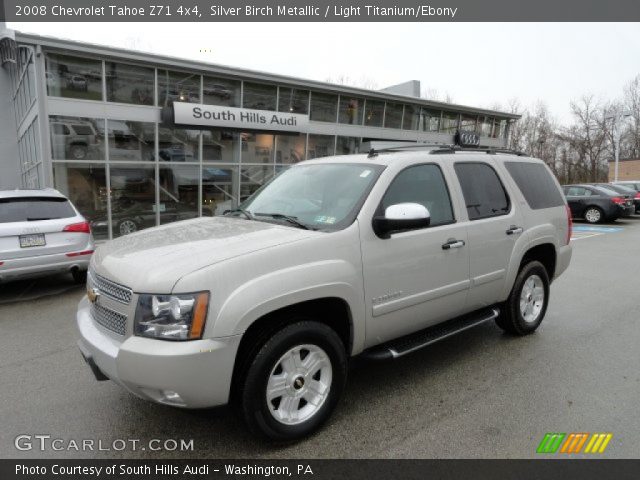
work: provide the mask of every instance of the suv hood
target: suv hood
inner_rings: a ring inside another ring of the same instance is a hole
[[[205,217],[171,224],[146,230],[115,239],[99,246],[92,258],[92,266],[97,273],[115,282],[129,287],[135,292],[162,293],[170,293],[176,282],[185,275],[202,268],[238,256],[279,245],[293,242],[312,236],[312,232],[276,224],[224,217]]]

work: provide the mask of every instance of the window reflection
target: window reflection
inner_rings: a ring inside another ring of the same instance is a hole
[[[447,112],[443,112],[442,119],[442,124],[441,131],[450,134],[454,134],[458,128],[458,119],[459,115],[455,113]]]
[[[242,145],[242,163],[273,163],[273,148],[274,136],[269,134],[241,133]]]
[[[462,114],[460,122],[460,129],[464,131],[471,131],[475,132],[477,129],[477,123],[478,119],[477,116],[463,115]]]
[[[195,74],[165,70],[158,70],[158,98],[159,106],[167,106],[174,102],[199,103],[200,99],[200,76]]]
[[[109,156],[110,160],[149,161],[153,161],[154,157],[155,143],[155,125],[151,123],[137,122],[117,120],[107,120],[107,134],[109,145]]]
[[[300,90],[292,88],[279,87],[279,100],[278,111],[283,112],[289,112],[299,114],[308,114],[309,94],[309,90]]]
[[[382,127],[383,123],[384,109],[384,102],[375,100],[367,99],[365,106],[365,115],[364,124],[367,126]]]
[[[415,105],[406,105],[404,109],[403,130],[419,130],[421,108]]]
[[[238,172],[237,168],[223,168],[215,166],[205,166],[202,170],[202,210],[203,216],[221,215],[226,211],[237,207],[238,203],[238,197],[236,189]]]
[[[221,130],[205,130],[202,132],[203,138],[203,161],[212,161],[230,163],[237,163],[239,160],[239,133]]]
[[[199,162],[199,136],[200,132],[197,130],[192,130],[176,128],[169,128],[161,127],[159,130],[159,158],[160,162]]]
[[[339,109],[338,122],[344,124],[362,125],[363,113],[363,106],[364,100],[360,98],[355,98],[341,95]]]
[[[140,66],[110,62],[106,62],[105,65],[107,96],[107,101],[113,102],[137,104],[138,105],[153,105],[154,101],[154,84],[155,80],[154,69]]]
[[[311,101],[310,120],[336,123],[337,107],[338,99],[337,95],[326,94],[315,92],[311,92]]]
[[[155,181],[155,168],[150,165],[140,164],[142,165],[111,165],[110,170],[111,204],[112,216],[112,234],[114,238],[147,228],[156,226]]]
[[[243,107],[252,109],[276,111],[277,86],[259,84],[244,82],[243,89]]]
[[[104,240],[108,238],[107,208],[107,195],[105,167],[101,165],[81,163],[54,163],[53,171],[55,188],[67,196],[78,210],[91,224],[93,236],[98,240]]]
[[[278,135],[276,138],[276,164],[292,164],[297,163],[305,159],[306,135],[302,134],[296,135]]]
[[[338,136],[337,139],[336,155],[342,155],[358,153],[360,152],[361,139],[356,137],[352,137]]]
[[[421,109],[422,115],[422,121],[421,130],[428,132],[438,132],[440,128],[441,118],[441,112],[437,110],[432,110],[423,108]]]
[[[481,121],[480,126],[480,134],[483,136],[491,136],[494,122],[494,120],[492,117],[484,116],[480,117]]]
[[[310,159],[334,155],[335,151],[334,145],[335,137],[326,135],[314,135],[310,134],[308,141],[308,153],[307,158]]]
[[[241,103],[240,99],[241,95],[240,81],[213,77],[205,77],[203,79],[203,103],[208,104],[235,107],[240,107]]]
[[[198,216],[198,193],[200,168],[195,165],[172,165],[162,164],[159,169],[159,202],[158,207],[161,224],[194,218]]]
[[[387,102],[385,109],[385,115],[384,124],[385,128],[400,129],[402,124],[403,110],[403,105],[395,103]]]
[[[102,100],[102,62],[99,60],[53,54],[47,54],[46,59],[46,71],[45,75],[48,95],[53,96],[94,100]]]
[[[242,202],[256,191],[264,184],[272,178],[274,174],[274,169],[273,165],[266,165],[262,166],[249,166],[241,168],[240,179],[240,202]]]
[[[57,160],[104,160],[104,120],[76,117],[50,116],[49,118],[52,159]]]

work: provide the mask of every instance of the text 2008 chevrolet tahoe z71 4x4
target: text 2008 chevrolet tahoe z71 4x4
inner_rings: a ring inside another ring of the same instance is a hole
[[[80,302],[77,317],[81,351],[97,378],[112,380],[142,398],[179,407],[196,408],[235,403],[251,430],[275,440],[296,439],[317,429],[335,408],[345,384],[348,358],[360,354],[379,359],[397,357],[493,318],[499,327],[512,334],[523,335],[536,331],[547,310],[550,283],[566,269],[571,259],[571,218],[559,185],[542,161],[512,154],[458,151],[451,149],[402,151],[394,150],[305,161],[285,171],[224,217],[194,219],[145,230],[104,244],[97,249],[90,266],[87,297]]]

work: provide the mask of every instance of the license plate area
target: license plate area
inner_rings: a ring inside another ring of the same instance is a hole
[[[27,248],[41,246],[46,246],[45,235],[43,234],[30,234],[26,235],[19,235],[20,248]]]

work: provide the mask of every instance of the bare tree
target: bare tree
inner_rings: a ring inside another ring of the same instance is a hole
[[[624,112],[630,114],[630,121],[626,123],[626,127],[621,131],[621,158],[640,158],[640,74],[630,81],[624,89],[624,94],[622,106]]]

